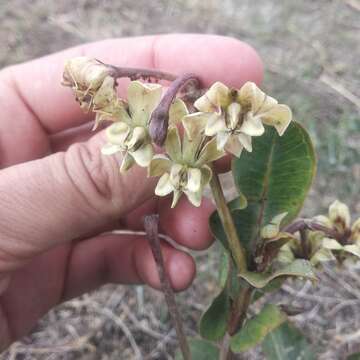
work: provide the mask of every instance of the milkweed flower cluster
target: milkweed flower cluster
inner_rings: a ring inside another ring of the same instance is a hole
[[[321,215],[315,217],[313,221],[323,226],[325,230],[308,230],[307,237],[308,257],[313,265],[319,265],[323,262],[334,260],[342,261],[349,257],[356,257],[360,258],[360,217],[351,225],[351,220],[350,211],[347,205],[337,200],[335,200],[329,207],[327,216]],[[279,261],[284,262],[291,262],[297,257],[303,257],[300,238],[294,238],[281,248],[279,255]]]
[[[258,88],[255,83],[249,82],[245,83],[239,90],[235,89],[231,89],[219,82],[215,82],[204,95],[195,101],[194,105],[199,111],[185,117],[183,121],[185,129],[190,138],[199,132],[203,132],[205,136],[216,137],[218,149],[224,149],[235,156],[240,157],[242,150],[252,151],[252,142],[251,138],[254,136],[261,136],[265,131],[263,124],[275,127],[281,137],[292,120],[292,114],[290,109],[287,105],[280,104],[273,98],[267,95]]]
[[[279,135],[283,135],[292,119],[292,114],[290,108],[262,92],[253,82],[248,82],[239,89],[231,89],[219,82],[214,83],[206,92],[193,103],[196,112],[190,113],[184,102],[179,98],[175,99],[169,109],[169,116],[167,136],[165,143],[165,153],[157,155],[149,130],[152,113],[159,105],[163,95],[163,87],[156,84],[131,81],[128,87],[127,100],[118,98],[116,91],[116,81],[110,67],[97,60],[79,56],[66,62],[63,77],[63,84],[72,88],[82,109],[96,113],[95,126],[101,121],[108,120],[113,122],[106,130],[107,143],[102,150],[103,155],[111,155],[119,152],[123,155],[120,170],[124,172],[130,169],[134,164],[148,168],[148,175],[160,177],[155,190],[156,195],[163,196],[173,193],[172,207],[176,205],[181,195],[185,194],[191,203],[196,206],[200,205],[204,188],[212,178],[212,162],[224,156],[227,152],[239,157],[243,149],[252,151],[252,137],[262,135],[265,131],[264,125],[274,126]]]

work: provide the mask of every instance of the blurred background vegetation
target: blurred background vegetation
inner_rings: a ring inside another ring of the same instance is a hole
[[[106,38],[174,32],[199,32],[233,36],[249,43],[261,54],[265,67],[264,88],[282,102],[291,105],[297,119],[305,125],[313,136],[319,159],[318,175],[303,212],[308,216],[325,211],[331,201],[337,198],[349,204],[355,216],[360,214],[360,16],[360,0],[206,0],[100,0],[57,1],[51,0],[1,0],[0,5],[0,68],[40,56],[82,43]],[[176,343],[173,330],[167,321],[166,310],[154,304],[162,302],[160,295],[148,289],[107,286],[95,293],[67,303],[53,311],[39,323],[33,334],[15,345],[1,359],[171,359]],[[360,328],[360,315],[354,310],[360,303],[360,276],[356,267],[343,271],[325,269],[321,283],[315,289],[307,284],[300,287],[296,284],[286,285],[283,291],[287,303],[296,302],[295,295],[300,293],[301,304],[308,310],[295,318],[296,323],[305,329],[322,354],[323,359],[338,359],[352,351],[359,350],[360,334],[355,331]],[[198,279],[193,287],[179,297],[184,310],[189,334],[194,333],[200,312],[207,305],[206,296],[215,292],[217,254],[215,245],[210,252],[199,253]],[[248,355],[250,359],[264,358],[258,350]]]

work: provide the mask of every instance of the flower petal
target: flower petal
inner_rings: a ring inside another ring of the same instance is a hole
[[[127,152],[126,152],[121,164],[120,168],[120,172],[123,173],[130,169],[135,163],[135,161],[133,157]]]
[[[174,190],[172,204],[171,203],[171,208],[174,208],[177,204],[182,195],[182,192],[178,190]]]
[[[231,135],[231,133],[227,131],[222,131],[218,133],[216,137],[217,141],[217,149],[220,150],[224,149],[225,146],[228,140]]]
[[[250,113],[247,113],[241,126],[240,129],[241,132],[250,136],[262,136],[265,131],[265,129],[262,123],[260,118],[257,116],[253,116],[252,112],[248,112]]]
[[[139,166],[143,167],[147,167],[150,163],[154,154],[153,146],[151,144],[147,144],[140,147],[140,148],[133,152],[134,151],[129,151],[129,152],[133,157],[135,161]]]
[[[158,196],[165,196],[169,194],[173,191],[174,191],[174,188],[171,182],[170,181],[170,176],[167,172],[160,177],[160,178],[155,189],[155,194]]]
[[[201,166],[205,164],[210,163],[220,158],[226,154],[224,152],[221,148],[219,151],[217,144],[217,138],[213,138],[209,141],[208,141],[202,149],[196,162],[195,163],[196,166]]]
[[[187,181],[186,190],[190,191],[191,192],[198,192],[201,187],[201,175],[202,177],[201,170],[198,168],[188,168],[187,173]]]
[[[338,241],[334,239],[328,238],[325,237],[322,242],[322,247],[327,249],[334,250],[341,250],[343,249],[343,245],[341,245]]]
[[[323,225],[329,228],[332,228],[332,224],[329,218],[323,215],[318,215],[313,218],[314,221]]]
[[[125,141],[127,138],[130,132],[130,128],[126,123],[122,122],[115,122],[107,128],[105,132],[106,134],[107,139],[111,144],[124,146]]]
[[[198,134],[190,139],[185,131],[182,141],[182,158],[183,162],[187,164],[192,165],[196,163],[196,157],[198,156],[200,147],[201,147],[204,140],[204,138],[203,134]]]
[[[280,231],[280,227],[282,220],[286,217],[288,213],[287,212],[283,212],[283,213],[277,215],[271,220],[269,224],[265,225],[261,230],[261,237],[265,239],[269,239],[274,238],[278,235]]]
[[[182,123],[187,134],[190,139],[194,138],[204,130],[209,119],[213,114],[209,113],[197,112],[198,113],[193,113],[185,116],[182,121]]]
[[[344,230],[349,228],[351,220],[350,213],[349,209],[347,205],[337,200],[335,200],[329,207],[329,217],[334,226],[340,231],[344,231]]]
[[[290,108],[286,105],[281,104],[277,104],[267,111],[259,113],[258,116],[263,120],[264,124],[274,126],[280,136],[282,136],[286,130],[290,123],[292,119],[292,113]]]
[[[265,98],[266,94],[259,89],[255,83],[251,82],[246,82],[241,88],[239,92],[239,96],[238,101],[240,102],[241,106],[247,109],[252,111],[254,113],[258,111],[264,103]]]
[[[175,125],[179,123],[182,120],[184,116],[188,115],[188,110],[185,103],[180,98],[176,98],[172,105],[170,106],[169,113],[169,125]]]
[[[289,243],[286,243],[281,247],[278,255],[276,259],[281,263],[291,263],[294,261],[295,257],[291,249],[291,247]]]
[[[165,147],[166,151],[169,156],[174,162],[178,162],[181,160],[182,156],[181,141],[179,133],[177,128],[176,127],[172,127],[168,129],[167,137],[165,143]]]
[[[351,238],[353,242],[360,242],[360,218],[353,223],[351,230]]]
[[[115,81],[113,77],[109,76],[107,76],[100,87],[96,92],[93,99],[93,103],[95,107],[101,108],[107,105],[112,101],[116,101],[117,97],[115,87]]]
[[[186,195],[191,204],[192,204],[197,207],[198,207],[201,205],[202,193],[202,189],[200,189],[200,190],[196,192],[184,191],[184,192]]]
[[[236,135],[239,140],[239,141],[248,152],[252,152],[252,141],[251,136],[241,133],[240,133]]]
[[[208,117],[208,121],[205,128],[205,135],[208,136],[213,136],[217,134],[218,132],[222,131],[227,130],[227,128],[224,116],[217,113],[213,113]]]
[[[200,170],[201,170],[201,175],[202,173],[201,180],[201,187],[204,188],[210,181],[212,177],[212,171],[210,167],[206,165],[202,166]]]
[[[135,127],[132,133],[129,137],[125,143],[129,150],[134,151],[135,151],[141,146],[146,144],[148,136],[148,134],[147,130],[143,127]]]
[[[153,157],[149,165],[148,172],[148,176],[160,176],[167,172],[169,173],[171,168],[171,162],[165,155],[159,154]]]
[[[331,261],[336,259],[331,250],[324,248],[320,248],[322,249],[317,250],[311,258],[310,261],[313,266],[315,266],[319,264],[319,263]]]
[[[182,179],[182,178],[185,174],[184,170],[184,166],[180,164],[174,163],[176,164],[172,164],[170,172],[170,180],[174,186],[176,188],[180,188],[182,184],[181,184],[183,180],[185,184],[186,178]]]
[[[225,145],[225,151],[226,151],[238,157],[240,157],[242,151],[244,147],[240,141],[238,136],[236,135],[231,135]]]
[[[349,245],[345,245],[343,248],[343,250],[356,256],[360,258],[360,246],[356,244],[353,244]]]
[[[206,112],[210,112],[219,111],[221,107],[226,107],[230,102],[231,98],[230,93],[230,89],[225,85],[220,82],[215,82],[203,96],[196,100],[194,104],[195,108],[201,111]]]
[[[146,126],[152,112],[158,105],[161,99],[162,91],[162,86],[157,84],[145,84],[138,81],[132,81],[128,88],[128,96],[129,110],[134,123],[134,125],[142,126]]]
[[[118,152],[122,151],[122,150],[121,146],[112,144],[110,143],[106,143],[101,149],[101,153],[104,155],[112,155]]]
[[[235,129],[239,121],[240,117],[241,108],[240,104],[236,102],[232,102],[227,108],[227,116],[230,122],[230,129],[233,130]]]

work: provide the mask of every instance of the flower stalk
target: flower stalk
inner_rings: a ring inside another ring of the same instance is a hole
[[[163,146],[166,138],[168,128],[169,120],[169,110],[171,105],[174,101],[177,94],[187,83],[192,82],[196,88],[199,86],[199,81],[196,75],[189,73],[178,77],[177,79],[173,81],[156,109],[152,113],[150,121],[150,135],[154,143],[159,146]]]
[[[213,170],[213,175],[210,181],[210,187],[213,195],[217,210],[226,234],[231,252],[237,266],[239,272],[244,272],[247,268],[247,263],[245,251],[240,243],[240,239],[238,234],[230,211],[227,205],[226,201],[220,182],[218,175]]]
[[[169,73],[153,69],[134,68],[120,67],[108,64],[104,64],[110,69],[110,74],[114,79],[120,78],[127,77],[131,79],[132,81],[142,79],[154,79],[159,80],[174,81],[177,77],[176,75]]]

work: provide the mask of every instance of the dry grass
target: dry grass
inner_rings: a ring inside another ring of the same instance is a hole
[[[169,32],[198,32],[215,33],[238,37],[252,44],[262,55],[266,68],[265,87],[283,102],[290,104],[295,111],[297,119],[304,123],[313,135],[319,156],[319,173],[304,210],[308,216],[325,209],[331,200],[337,197],[348,203],[356,214],[360,215],[360,114],[360,70],[359,65],[360,5],[358,0],[289,0],[243,0],[207,0],[156,0],[151,2],[144,0],[102,0],[57,1],[35,0],[14,0],[0,3],[0,37],[3,50],[0,54],[0,67],[25,60],[83,42],[110,37]],[[32,334],[21,342],[15,344],[0,359],[172,359],[176,342],[174,331],[169,324],[160,295],[149,289],[135,288],[109,285],[91,294],[59,306],[42,319]],[[353,266],[342,270],[328,268],[321,274],[319,283],[315,288],[309,283],[287,283],[275,297],[277,302],[303,306],[304,313],[294,318],[295,322],[304,329],[321,353],[321,359],[340,359],[352,351],[360,351],[360,318],[358,310],[360,303],[360,266]],[[197,320],[210,295],[216,292],[216,274],[217,254],[215,246],[211,251],[198,255],[198,277],[193,287],[178,297],[185,316],[189,336],[195,333]],[[258,350],[247,356],[252,359],[263,358]]]

